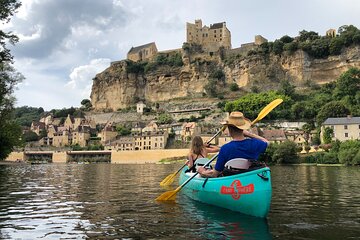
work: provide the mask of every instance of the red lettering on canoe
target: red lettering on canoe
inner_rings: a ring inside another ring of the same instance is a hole
[[[240,198],[241,194],[250,194],[254,192],[254,184],[251,183],[251,184],[244,186],[242,186],[241,182],[238,180],[234,180],[231,185],[230,187],[224,186],[221,187],[220,192],[222,194],[231,194],[233,199],[237,200]]]

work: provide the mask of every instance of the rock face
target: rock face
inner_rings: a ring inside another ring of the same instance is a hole
[[[189,102],[194,98],[206,95],[205,87],[209,82],[210,75],[217,69],[222,71],[225,75],[225,80],[222,84],[224,90],[227,84],[236,83],[244,90],[248,90],[254,86],[261,90],[277,89],[280,81],[286,79],[299,88],[309,83],[322,84],[336,80],[342,73],[351,67],[360,67],[360,46],[355,46],[344,50],[341,55],[329,57],[325,59],[313,59],[304,52],[300,50],[292,54],[285,54],[281,56],[271,55],[254,55],[236,58],[231,62],[222,61],[218,55],[199,57],[201,58],[182,53],[184,65],[180,67],[173,67],[162,65],[153,70],[146,73],[127,73],[127,61],[113,62],[109,68],[96,75],[93,81],[91,96],[91,102],[96,110],[108,109],[115,110],[132,106],[141,99],[148,103],[165,102],[177,98],[189,98]]]

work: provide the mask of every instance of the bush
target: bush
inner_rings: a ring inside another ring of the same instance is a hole
[[[233,91],[238,91],[239,89],[239,87],[237,83],[231,83],[229,87],[230,90]]]
[[[278,145],[273,154],[272,159],[274,162],[281,163],[297,163],[299,159],[298,155],[297,154],[297,147],[296,143],[290,141],[286,141]]]

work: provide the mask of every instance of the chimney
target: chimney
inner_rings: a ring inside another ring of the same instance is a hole
[[[347,119],[352,119],[352,115],[347,115]]]

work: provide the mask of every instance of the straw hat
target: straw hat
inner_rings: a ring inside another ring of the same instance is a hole
[[[237,129],[245,130],[250,128],[251,126],[251,122],[249,119],[245,118],[242,112],[231,112],[227,120],[226,121],[221,123],[222,124],[227,126],[229,125],[239,128]]]

